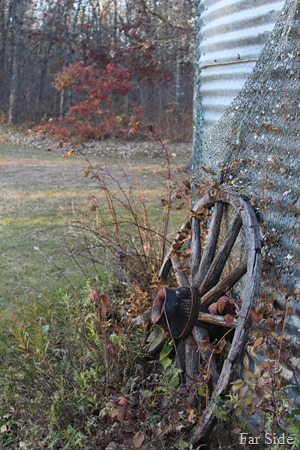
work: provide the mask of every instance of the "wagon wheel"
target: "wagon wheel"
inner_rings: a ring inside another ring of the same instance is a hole
[[[189,218],[182,225],[165,259],[159,272],[160,279],[166,282],[172,271],[176,278],[177,288],[173,289],[166,287],[160,288],[153,302],[151,312],[152,323],[163,325],[177,341],[177,349],[174,366],[185,367],[186,380],[193,378],[199,369],[197,346],[209,337],[206,322],[222,326],[222,330],[232,328],[234,333],[230,349],[221,369],[210,350],[204,350],[201,354],[203,362],[209,360],[211,391],[210,399],[199,420],[194,426],[187,439],[192,446],[199,443],[211,428],[218,405],[218,398],[225,394],[236,365],[247,342],[250,325],[249,310],[254,308],[257,300],[260,276],[261,250],[261,241],[259,227],[254,210],[246,199],[219,194],[212,196],[207,194],[196,203]],[[243,291],[239,302],[238,311],[235,318],[229,322],[222,316],[208,314],[207,307],[217,301],[220,297],[236,288]],[[244,254],[241,263],[237,264],[233,255],[237,253],[238,246]],[[190,254],[190,258],[182,259],[182,253]],[[231,222],[227,224],[229,213],[232,218]]]

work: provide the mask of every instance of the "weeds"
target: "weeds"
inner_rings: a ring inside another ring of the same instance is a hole
[[[183,172],[177,168],[174,157],[168,150],[166,146],[152,130],[148,133],[162,149],[164,165],[164,173],[160,181],[164,187],[164,192],[161,199],[149,199],[147,194],[141,189],[133,169],[129,172],[120,166],[119,170],[120,174],[116,176],[104,167],[94,165],[87,156],[83,155],[86,165],[83,175],[91,179],[99,191],[99,195],[90,196],[86,212],[81,220],[71,222],[67,238],[69,243],[73,240],[74,246],[69,246],[69,252],[78,265],[80,260],[88,260],[97,267],[104,266],[109,259],[110,271],[113,265],[116,269],[112,277],[129,287],[134,279],[144,290],[153,284],[153,278],[157,272],[164,258],[166,246],[171,243],[170,234],[174,229],[172,218],[173,211],[177,213],[176,224],[178,224],[178,215],[184,215],[180,211],[188,210],[191,202],[191,187]],[[162,209],[162,215],[156,213],[157,208],[160,214]]]
[[[113,386],[123,385],[124,381],[123,367],[118,364],[130,347],[141,348],[141,334],[135,332],[126,325],[126,342],[125,331],[120,325],[119,329],[111,322],[105,321],[108,341],[113,336],[110,348],[107,344],[107,351],[110,358],[110,385],[107,379],[107,368],[104,361],[101,337],[97,330],[98,316],[89,300],[89,285],[76,297],[63,296],[54,300],[44,298],[41,302],[33,301],[28,305],[24,305],[5,330],[6,338],[1,333],[1,350],[7,356],[2,364],[0,387],[2,393],[0,406],[2,426],[0,436],[0,441],[4,448],[10,448],[11,443],[24,442],[31,448],[40,448],[37,443],[39,439],[48,448],[81,448],[87,448],[87,439],[95,423],[94,411],[99,410]],[[137,352],[132,352],[131,360],[126,361],[133,367],[142,356]],[[114,343],[117,333],[119,341],[123,339],[123,349]]]
[[[165,245],[171,241],[172,215],[176,211],[176,225],[181,210],[190,206],[190,184],[176,169],[172,156],[152,130],[147,131],[156,140],[163,150],[165,169],[164,187],[161,198],[150,202],[140,187],[136,176],[120,167],[121,177],[116,177],[104,167],[96,166],[85,156],[85,176],[93,181],[99,190],[90,197],[80,219],[71,221],[65,236],[68,253],[82,273],[85,285],[69,294],[61,290],[39,296],[34,294],[27,303],[16,303],[9,322],[4,323],[0,335],[0,350],[5,356],[1,362],[0,393],[0,443],[3,448],[54,449],[122,449],[141,448],[190,449],[182,436],[182,430],[191,429],[200,413],[190,406],[189,400],[194,394],[194,385],[184,385],[181,371],[172,367],[173,342],[167,343],[161,352],[159,361],[153,361],[141,351],[148,329],[146,313],[149,309],[151,289],[157,286],[155,275],[164,257]],[[276,314],[282,333],[279,339],[274,332],[275,323],[268,317],[254,330],[250,344],[256,352],[265,347],[272,362],[258,365],[256,371],[245,373],[244,379],[234,381],[228,400],[220,404],[217,416],[220,428],[232,413],[241,421],[260,410],[265,416],[264,432],[275,433],[281,425],[294,439],[293,450],[299,443],[299,411],[293,411],[287,397],[279,362],[288,364],[289,346],[284,336],[287,308]],[[237,443],[217,443],[219,448],[239,448]],[[207,384],[198,385],[198,393],[205,398]],[[89,278],[89,267],[94,269],[95,277]],[[156,218],[162,212],[162,223]]]
[[[287,301],[285,307],[274,312],[265,307],[261,300],[261,305],[258,309],[262,315],[257,315],[252,326],[251,335],[247,351],[249,360],[256,363],[253,371],[245,368],[242,369],[243,378],[233,381],[227,401],[222,401],[217,414],[222,418],[232,414],[239,419],[239,425],[232,431],[237,434],[250,430],[255,426],[256,443],[260,443],[260,449],[267,450],[285,448],[297,449],[299,445],[299,431],[300,427],[299,410],[294,409],[295,405],[294,401],[295,393],[299,391],[299,384],[288,359],[298,354],[298,350],[284,335],[287,315],[291,312]],[[276,328],[274,318],[276,316]]]
[[[15,303],[9,319],[3,326],[0,336],[0,349],[5,358],[1,363],[0,442],[3,448],[57,449],[106,448],[112,441],[120,448],[130,448],[143,442],[147,445],[157,439],[160,444],[172,430],[166,430],[169,411],[165,411],[161,434],[156,436],[155,431],[162,417],[157,411],[161,402],[172,405],[174,430],[177,425],[182,398],[178,390],[179,375],[169,370],[158,374],[142,351],[147,323],[144,318],[144,312],[149,309],[148,288],[153,285],[155,273],[163,257],[161,242],[167,241],[170,230],[172,210],[179,203],[174,190],[182,190],[182,175],[178,172],[171,191],[169,173],[167,178],[169,206],[159,199],[152,206],[141,189],[135,176],[120,168],[121,180],[102,167],[96,167],[86,158],[85,176],[90,178],[99,188],[99,196],[90,197],[88,207],[79,220],[71,222],[65,237],[68,252],[86,280],[83,287],[67,294],[60,290],[45,294],[31,295],[31,301]],[[163,207],[164,226],[150,221],[149,210]],[[97,292],[97,307],[90,302],[91,292]],[[171,171],[171,155],[165,153],[165,162]],[[88,276],[91,265],[97,275],[91,281]],[[108,293],[105,305],[102,292]],[[150,395],[142,396],[145,389]],[[122,444],[127,433],[128,439]],[[172,391],[177,393],[172,399]]]

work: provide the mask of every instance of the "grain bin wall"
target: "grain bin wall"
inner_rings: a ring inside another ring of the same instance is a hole
[[[299,0],[286,0],[284,4],[280,2],[264,2],[263,7],[259,1],[200,1],[200,36],[197,59],[195,132],[194,147],[194,186],[207,185],[208,181],[219,183],[224,190],[237,195],[245,195],[260,209],[262,220],[262,238],[264,242],[264,263],[262,272],[261,297],[275,308],[290,309],[290,313],[286,318],[285,331],[289,344],[289,356],[282,370],[282,376],[291,386],[290,397],[300,406],[300,360],[299,356],[300,334],[300,227],[299,219],[300,205],[300,160],[299,156],[300,132],[300,10]],[[269,360],[264,355],[252,354],[254,361]]]
[[[201,71],[200,95],[202,100],[203,122],[204,129],[214,124],[221,116],[232,101],[238,94],[252,70],[271,32],[283,6],[284,1],[276,1],[246,0],[242,1],[234,0],[205,0],[200,2],[200,24],[199,67]]]

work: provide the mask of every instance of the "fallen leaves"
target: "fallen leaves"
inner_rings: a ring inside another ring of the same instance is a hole
[[[138,431],[134,436],[132,439],[133,444],[135,447],[135,449],[140,449],[145,439],[145,436],[143,432],[142,431]]]
[[[70,150],[63,154],[63,158],[68,158],[74,155],[78,154],[79,153],[75,150],[73,149],[71,150]]]
[[[213,303],[209,306],[208,310],[210,314],[215,315],[220,314],[226,316],[226,315],[230,315],[235,316],[236,314],[236,309],[235,305],[234,300],[232,297],[228,296],[221,296],[217,301]]]
[[[164,207],[166,207],[170,208],[171,206],[170,202],[167,202],[169,201],[165,199],[161,199],[161,202]]]

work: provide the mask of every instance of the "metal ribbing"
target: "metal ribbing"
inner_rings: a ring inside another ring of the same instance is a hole
[[[199,62],[201,70],[201,77],[200,95],[202,100],[203,120],[203,129],[209,128],[220,118],[232,101],[238,94],[252,70],[271,32],[283,6],[284,1],[267,1],[262,5],[260,0],[247,0],[243,1],[231,0],[205,0],[200,7],[200,29]]]

